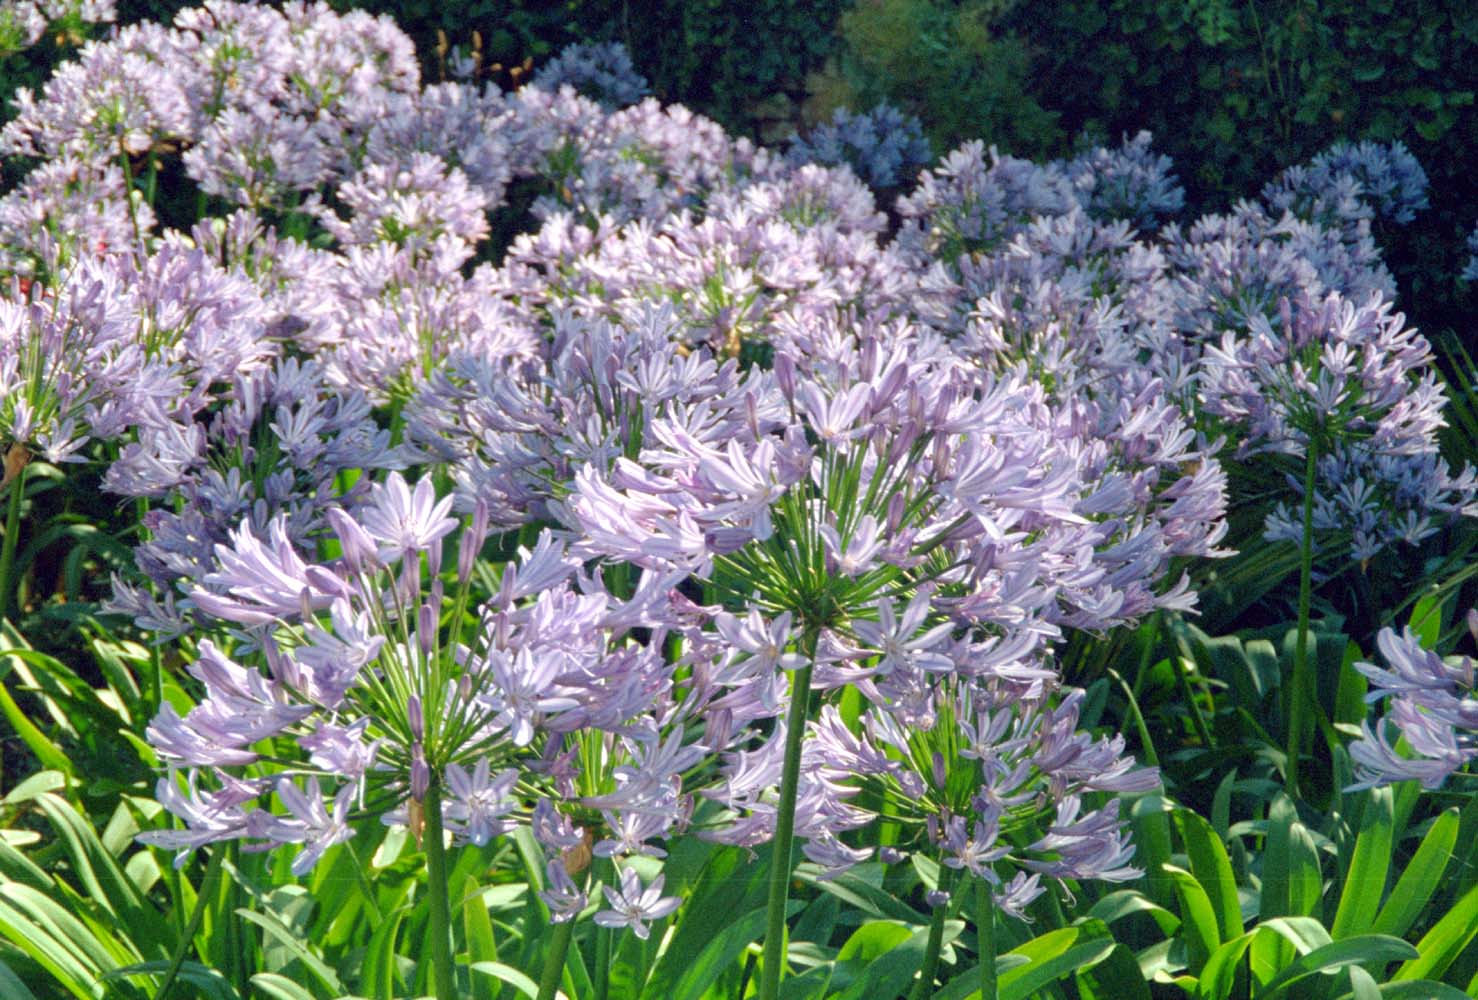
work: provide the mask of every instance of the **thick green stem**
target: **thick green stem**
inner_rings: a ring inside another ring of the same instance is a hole
[[[950,907],[947,900],[934,908],[930,923],[925,955],[923,960],[919,979],[910,995],[910,1000],[923,1000],[930,995],[938,968],[943,939],[944,924]],[[946,868],[941,870],[938,886],[940,891],[948,893],[953,879],[953,871]]]
[[[767,926],[763,954],[760,1000],[777,1000],[787,949],[786,914],[789,882],[792,874],[792,846],[803,737],[809,710],[810,683],[819,634],[809,627],[803,635],[801,653],[806,662],[792,674],[791,706],[787,718],[785,753],[768,885]]]
[[[441,805],[440,778],[433,778],[423,803],[424,826],[423,839],[428,879],[428,894],[429,912],[427,941],[433,968],[433,984],[437,1000],[458,1000],[456,986],[450,931],[450,912]]]
[[[26,474],[26,468],[23,464],[10,483],[10,492],[3,543],[0,543],[0,620],[6,620],[10,611],[10,599],[15,586],[11,578],[19,534],[19,526]]]
[[[1310,441],[1306,465],[1300,558],[1300,574],[1297,629],[1292,678],[1288,698],[1287,762],[1285,772],[1286,789],[1291,798],[1298,793],[1298,768],[1302,750],[1306,707],[1312,707],[1316,698],[1314,680],[1309,671],[1307,644],[1309,634],[1312,581],[1314,492],[1316,481],[1318,451]]]
[[[572,918],[553,925],[553,934],[542,971],[536,1000],[554,1000],[562,976],[576,921]]]
[[[998,994],[994,919],[995,915],[991,889],[989,883],[983,879],[977,879],[975,884],[978,945],[981,1000],[997,1000]]]

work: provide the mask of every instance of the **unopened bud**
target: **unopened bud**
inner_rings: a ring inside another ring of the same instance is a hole
[[[459,586],[465,586],[469,583],[473,568],[481,546],[481,542],[472,530],[465,530],[460,538],[457,569],[457,578]]]
[[[794,361],[787,353],[781,352],[774,357],[773,370],[778,386],[787,400],[793,400],[795,391],[795,366]]]
[[[407,719],[412,740],[418,744],[424,737],[424,714],[421,699],[419,695],[412,694],[407,701]]]
[[[417,628],[420,647],[424,654],[430,655],[435,647],[437,635],[437,625],[435,609],[427,602],[419,607]]]
[[[417,802],[423,802],[429,789],[430,777],[429,767],[425,759],[420,743],[415,743],[412,749],[412,759],[410,771],[410,791],[412,799]]]

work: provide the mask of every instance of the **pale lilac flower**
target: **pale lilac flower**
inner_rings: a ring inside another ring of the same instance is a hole
[[[929,671],[949,671],[955,666],[950,657],[937,651],[942,642],[949,637],[953,627],[948,621],[936,624],[921,633],[920,629],[931,612],[931,594],[923,592],[910,601],[901,618],[897,616],[891,599],[884,599],[877,604],[877,622],[862,619],[854,620],[852,627],[858,639],[879,654],[877,671],[885,675],[896,669],[919,669]]]
[[[554,923],[563,923],[576,918],[587,906],[588,896],[575,885],[563,863],[557,859],[550,859],[546,867],[546,888],[539,892],[539,896],[550,909],[550,920]]]
[[[391,473],[385,484],[374,489],[371,501],[360,516],[360,522],[369,535],[380,543],[379,557],[383,560],[398,559],[428,548],[455,529],[457,522],[448,516],[453,500],[449,497],[437,500],[429,476],[418,481],[413,493],[399,473]]]
[[[803,665],[803,658],[797,653],[785,651],[793,640],[792,613],[784,612],[767,623],[758,609],[751,609],[742,622],[726,611],[715,618],[715,628],[734,650],[750,655],[755,670],[763,671],[776,669],[793,670]]]
[[[304,848],[294,857],[291,867],[293,874],[303,877],[313,868],[329,848],[352,839],[353,831],[347,824],[348,813],[356,791],[353,784],[343,786],[334,797],[331,814],[326,808],[317,784],[310,783],[312,793],[306,793],[285,777],[275,786],[278,796],[291,815],[291,819],[270,817],[268,821],[271,839],[286,843],[304,843]]]
[[[1151,228],[1180,212],[1184,204],[1184,191],[1177,182],[1169,157],[1155,154],[1151,149],[1152,135],[1142,130],[1132,138],[1125,137],[1118,148],[1094,147],[1071,160],[1064,169],[1086,211],[1095,218],[1130,221],[1140,228]]]
[[[1000,880],[991,867],[992,863],[1008,856],[1011,852],[1010,844],[999,846],[999,817],[988,812],[984,818],[975,820],[972,831],[967,835],[967,820],[960,816],[949,817],[942,838],[942,846],[946,854],[942,863],[948,867],[964,871],[998,885]]]
[[[598,911],[593,918],[599,926],[613,928],[629,927],[639,939],[645,940],[651,935],[647,922],[661,919],[675,911],[681,903],[680,898],[660,896],[665,877],[660,874],[644,889],[635,870],[628,867],[621,871],[619,891],[603,884],[602,889],[611,908]]]
[[[492,777],[488,758],[481,757],[471,774],[455,762],[446,767],[446,781],[450,796],[446,803],[447,828],[470,843],[480,846],[511,828],[511,822],[502,818],[515,808],[517,802],[509,796],[519,776],[517,769],[506,769]]]
[[[1415,778],[1427,789],[1440,787],[1449,777],[1465,769],[1478,754],[1478,701],[1474,697],[1475,663],[1469,656],[1445,658],[1425,648],[1409,629],[1400,634],[1389,628],[1380,631],[1377,642],[1388,669],[1362,662],[1355,666],[1373,685],[1366,701],[1385,704],[1385,718],[1363,722],[1364,736],[1350,746],[1358,789]],[[1404,754],[1396,750],[1392,735],[1402,736],[1409,751]],[[1478,637],[1478,615],[1469,612],[1469,630]]]

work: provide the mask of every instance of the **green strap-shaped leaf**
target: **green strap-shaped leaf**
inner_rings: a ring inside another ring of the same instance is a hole
[[[1181,934],[1185,942],[1187,966],[1193,974],[1199,974],[1214,951],[1221,943],[1214,908],[1206,891],[1192,873],[1167,864],[1164,868],[1173,880],[1181,910]]]
[[[278,1000],[317,1000],[316,996],[301,985],[277,973],[257,973],[251,979],[252,986],[266,996]]]
[[[1149,987],[1134,954],[1122,944],[1116,944],[1104,960],[1086,969],[1080,970],[1077,975],[1078,990],[1083,1000],[1150,1000]]]
[[[654,996],[654,1000],[699,1000],[730,964],[736,961],[750,943],[759,939],[764,929],[766,911],[764,907],[756,907],[741,918],[729,922],[725,929],[710,939],[699,953],[687,956],[688,963],[677,982],[672,992]]]
[[[1290,863],[1289,902],[1290,916],[1298,916],[1320,918],[1323,898],[1323,880],[1319,852],[1312,835],[1302,823],[1295,823],[1292,828],[1290,842]]]
[[[197,962],[182,962],[176,974],[177,980],[192,987],[194,991],[188,996],[215,1000],[237,1000],[240,995],[218,970],[209,968]],[[106,980],[138,975],[149,975],[157,978],[168,973],[173,964],[170,960],[158,960],[131,965],[107,972],[101,978]],[[159,997],[159,987],[150,992],[151,997]],[[182,992],[170,995],[181,996],[187,995]],[[0,996],[10,996],[0,992]]]
[[[0,674],[0,711],[17,734],[45,768],[69,774],[73,774],[73,765],[65,753],[43,734],[14,701]],[[5,656],[18,655],[18,650],[0,653],[0,662]]]
[[[843,903],[858,908],[865,915],[882,919],[888,919],[916,925],[925,925],[929,921],[912,908],[885,891],[873,885],[854,872],[846,872],[833,878],[822,879],[820,870],[813,866],[801,865],[795,873],[796,879],[814,888],[837,896]]]
[[[1381,1000],[1381,991],[1379,985],[1369,973],[1359,966],[1351,966],[1348,970],[1351,982],[1350,1000]]]
[[[1230,940],[1243,932],[1239,899],[1235,877],[1224,843],[1209,822],[1194,812],[1183,809],[1176,812],[1176,820],[1191,863],[1191,870],[1203,888],[1213,908],[1221,941]]]
[[[1361,817],[1361,825],[1330,932],[1336,940],[1368,932],[1372,926],[1383,895],[1392,852],[1394,799],[1390,787],[1370,790]]]
[[[15,1000],[37,1000],[36,996],[3,961],[0,961],[0,995]]]
[[[1171,912],[1136,890],[1119,890],[1105,895],[1088,911],[1088,916],[1102,921],[1110,926],[1119,920],[1136,913],[1148,913],[1164,933],[1171,934],[1180,926],[1180,920]]]
[[[1374,921],[1373,932],[1403,936],[1428,905],[1448,867],[1457,838],[1459,823],[1459,810],[1452,806],[1435,820]]]
[[[1154,902],[1163,907],[1171,906],[1175,897],[1173,881],[1162,869],[1171,857],[1170,817],[1166,802],[1160,795],[1146,795],[1137,799],[1130,808],[1137,862],[1143,866],[1146,874],[1146,893]]]
[[[372,935],[364,956],[360,988],[375,1000],[393,1000],[397,984],[396,965],[397,950],[396,945],[400,927],[408,912],[407,908],[400,908],[387,915]]]
[[[35,800],[68,852],[74,871],[90,899],[102,906],[128,930],[131,937],[149,950],[157,950],[162,958],[167,934],[157,911],[144,903],[133,883],[100,841],[91,824],[66,801],[53,793],[44,793]]]
[[[16,806],[33,800],[43,793],[64,789],[67,779],[64,773],[54,770],[44,770],[29,776],[17,785],[0,801],[9,806]]]
[[[1199,970],[1196,993],[1197,1000],[1226,1000],[1230,995],[1235,984],[1236,974],[1243,957],[1259,936],[1267,936],[1259,929],[1243,934],[1218,946]]]
[[[856,979],[836,1000],[895,1000],[909,989],[922,964],[928,936],[927,928],[910,930],[905,926],[906,938],[870,960]]]
[[[1271,1000],[1286,993],[1292,985],[1314,974],[1356,964],[1377,964],[1416,957],[1418,953],[1414,947],[1401,939],[1385,935],[1365,934],[1338,940],[1302,955],[1266,985],[1265,989],[1258,994],[1261,1000]]]
[[[1422,938],[1417,945],[1419,956],[1404,963],[1392,978],[1397,981],[1440,978],[1447,969],[1478,932],[1478,885],[1468,891]]]
[[[1379,986],[1377,995],[1388,1000],[1471,1000],[1473,993],[1459,990],[1449,985],[1429,980],[1389,982]],[[1343,996],[1338,1000],[1361,1000],[1351,993]]]
[[[530,977],[516,969],[501,963],[488,961],[481,961],[470,964],[472,971],[484,974],[511,986],[521,994],[531,998],[537,998],[538,986]],[[477,982],[476,976],[473,984]]]
[[[334,971],[320,958],[311,952],[294,931],[273,915],[239,907],[235,912],[241,918],[261,927],[281,944],[295,958],[335,997],[344,991]],[[259,978],[254,976],[253,983]]]
[[[4,899],[15,886],[4,886],[0,894],[0,935],[8,939],[45,970],[68,992],[77,997],[91,997],[94,993],[87,986],[96,978],[94,972],[81,958],[44,928],[20,911],[8,905]]]
[[[1290,882],[1292,863],[1290,855],[1292,828],[1297,819],[1296,809],[1288,797],[1280,792],[1269,805],[1265,845],[1262,858],[1261,889],[1259,911],[1259,919],[1291,914],[1290,901]]]
[[[1108,957],[1117,943],[1111,938],[1100,938],[1075,945],[1053,958],[1014,969],[999,978],[999,1000],[1026,1000],[1039,990],[1080,970],[1094,965]]]
[[[463,884],[460,891],[466,896],[461,908],[469,963],[475,969],[478,963],[498,964],[499,954],[489,911],[475,880],[469,877]],[[471,1000],[497,1000],[502,990],[489,981],[473,977]]]

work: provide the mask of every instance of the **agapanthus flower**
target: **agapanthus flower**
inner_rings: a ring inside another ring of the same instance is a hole
[[[629,636],[631,626],[665,628],[665,614],[635,615],[593,581],[574,582],[578,565],[549,537],[504,566],[502,586],[471,614],[472,564],[458,556],[451,587],[444,578],[449,498],[436,498],[425,479],[413,490],[395,475],[350,507],[326,517],[342,556],[325,564],[297,550],[277,517],[263,540],[246,523],[214,555],[217,566],[188,596],[196,614],[237,639],[235,657],[208,639],[191,671],[204,684],[204,698],[182,717],[166,704],[149,732],[163,761],[187,769],[190,788],[215,785],[239,771],[258,798],[275,789],[286,815],[249,796],[245,824],[209,824],[197,839],[170,841],[184,850],[222,839],[244,838],[264,846],[304,843],[294,870],[307,871],[328,848],[353,835],[354,821],[366,815],[417,829],[420,805],[436,790],[447,830],[460,842],[483,844],[534,818],[545,838],[581,835],[547,805],[557,789],[585,823],[610,831],[621,845],[611,856],[663,853],[649,841],[669,836],[684,819],[683,775],[704,758],[691,708],[677,712],[671,702],[671,673],[656,650]],[[464,529],[458,548],[476,553],[489,526],[482,511]],[[572,773],[551,765],[570,746],[585,746]],[[197,822],[195,809],[172,791],[166,798],[187,822]]]
[[[1349,747],[1355,765],[1356,789],[1408,780],[1419,780],[1425,788],[1435,789],[1466,768],[1478,754],[1478,702],[1473,695],[1475,664],[1469,656],[1444,657],[1426,647],[1409,628],[1401,633],[1389,628],[1380,631],[1376,641],[1387,668],[1363,661],[1355,666],[1372,684],[1366,701],[1383,707],[1383,714],[1363,723],[1364,736]],[[1469,631],[1478,642],[1478,612],[1470,611],[1467,618]],[[1400,737],[1400,747],[1392,738]]]
[[[363,470],[400,464],[389,446],[389,434],[377,428],[363,394],[329,389],[319,365],[288,360],[268,370],[247,371],[231,380],[222,402],[187,419],[157,419],[144,423],[103,475],[104,488],[122,495],[155,500],[155,506],[142,518],[150,536],[134,549],[138,567],[160,591],[159,599],[116,579],[113,608],[149,622],[149,628],[164,637],[188,629],[194,603],[187,594],[218,568],[217,551],[245,519],[259,536],[279,524],[289,544],[304,545],[326,536],[327,519],[339,504],[355,502],[365,487],[340,489],[339,474],[348,469]]]
[[[894,678],[890,697],[874,700],[863,716],[860,733],[854,733],[829,706],[823,710],[806,745],[812,770],[840,776],[841,786],[871,792],[866,800],[884,816],[895,817],[916,833],[894,848],[932,853],[944,866],[987,881],[1002,904],[1014,892],[1014,914],[1041,889],[1035,880],[1030,891],[1015,876],[1124,881],[1140,874],[1126,863],[1133,854],[1114,798],[1100,808],[1084,811],[1084,797],[1146,792],[1159,786],[1156,771],[1135,767],[1119,739],[1097,739],[1076,730],[1081,691],[1057,701],[1054,686],[1011,679],[1010,673],[984,664],[957,674],[932,673],[919,664],[900,667],[911,683]]]
[[[0,298],[0,440],[8,450],[14,444],[54,462],[80,459],[79,451],[90,438],[111,439],[174,398],[180,388],[173,372],[149,357],[137,334],[138,316],[116,270],[105,260],[86,257],[54,277],[55,286],[34,285],[21,302]]]
[[[1321,300],[1304,297],[1283,304],[1281,330],[1259,316],[1243,335],[1228,331],[1220,347],[1208,349],[1202,362],[1201,411],[1239,438],[1239,455],[1267,452],[1304,456],[1316,448],[1319,493],[1325,497],[1319,524],[1349,533],[1353,559],[1366,559],[1398,537],[1414,542],[1430,532],[1431,516],[1475,513],[1472,474],[1452,475],[1436,451],[1445,400],[1431,369],[1430,346],[1379,296],[1360,303],[1332,294]],[[1301,520],[1284,507],[1275,510],[1268,523],[1271,536],[1298,539],[1302,534]],[[1296,492],[1302,493],[1301,479],[1293,481]]]
[[[1289,168],[1263,189],[1262,199],[1280,210],[1288,210],[1309,219],[1335,225],[1353,225],[1364,219],[1378,216],[1398,224],[1411,223],[1417,212],[1428,207],[1428,179],[1420,164],[1401,141],[1385,143],[1370,141],[1352,143],[1341,140],[1313,158],[1307,165]]]
[[[15,0],[0,10],[0,54],[15,53],[35,44],[52,25],[71,28],[113,22],[117,16],[115,0]]]
[[[1064,168],[1083,206],[1095,218],[1109,220],[1127,220],[1142,228],[1152,228],[1178,213],[1184,205],[1184,191],[1177,183],[1169,157],[1155,154],[1151,149],[1152,135],[1142,130],[1131,139],[1126,136],[1118,148],[1093,147],[1071,160]]]
[[[659,874],[644,889],[637,871],[629,867],[622,870],[619,890],[607,885],[602,887],[610,908],[598,911],[593,918],[602,927],[630,928],[637,938],[644,940],[650,936],[649,922],[659,920],[675,911],[681,902],[679,898],[661,896],[665,876]]]
[[[887,104],[879,104],[868,112],[854,113],[844,108],[837,108],[830,120],[792,138],[786,151],[786,161],[796,164],[814,163],[829,166],[846,165],[873,189],[887,189],[907,186],[920,169],[931,161],[932,153],[919,119]]]
[[[638,103],[649,91],[648,81],[635,69],[630,53],[622,43],[613,41],[602,43],[577,43],[566,46],[556,57],[543,64],[533,75],[530,85],[552,91],[567,86],[611,109],[619,108]]]
[[[978,141],[967,143],[942,158],[936,167],[921,174],[916,190],[898,201],[897,210],[905,219],[897,240],[900,248],[951,263],[964,254],[989,249],[1038,216],[1063,214],[1079,204],[1071,181],[1058,166],[1042,166],[998,153]]]

